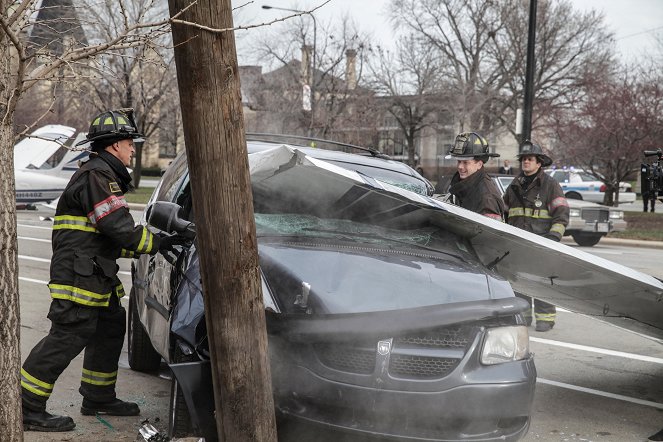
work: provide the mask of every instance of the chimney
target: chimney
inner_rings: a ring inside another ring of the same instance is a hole
[[[311,85],[312,83],[312,78],[311,65],[312,57],[311,59],[312,47],[309,45],[303,45],[301,49],[301,72],[302,84]]]
[[[345,74],[347,87],[349,90],[353,90],[357,87],[356,69],[356,58],[357,52],[353,49],[347,49],[345,55],[346,53],[346,70]]]

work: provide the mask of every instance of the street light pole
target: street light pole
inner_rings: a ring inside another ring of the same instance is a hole
[[[537,6],[537,0],[530,0],[528,37],[525,86],[525,93],[523,111],[523,117],[522,138],[520,141],[519,152],[522,147],[522,143],[527,140],[531,140],[532,116],[533,105],[534,85],[535,55],[536,16]]]
[[[316,103],[315,88],[316,65],[317,43],[317,22],[315,16],[309,11],[278,7],[266,5],[262,5],[262,9],[270,10],[269,9],[279,10],[309,15],[313,22],[313,44],[312,65],[310,91],[310,99],[311,113],[308,131],[308,136],[311,138],[313,129]]]

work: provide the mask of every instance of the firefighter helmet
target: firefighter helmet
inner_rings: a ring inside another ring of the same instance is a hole
[[[553,161],[549,156],[544,153],[540,145],[535,144],[528,140],[526,140],[521,147],[521,151],[517,156],[518,160],[521,161],[523,156],[536,156],[540,163],[541,163],[541,167],[547,167],[551,165]]]
[[[134,139],[143,137],[144,135],[138,132],[133,116],[133,109],[119,109],[104,112],[96,116],[92,121],[86,138],[78,143],[77,146],[90,142],[91,143],[101,142],[98,144],[108,145],[124,139]]]
[[[489,157],[498,157],[501,155],[494,153],[490,153],[489,148],[489,144],[485,138],[474,132],[468,132],[457,135],[454,143],[449,150],[447,158],[472,158],[479,159],[485,162],[487,161]]]

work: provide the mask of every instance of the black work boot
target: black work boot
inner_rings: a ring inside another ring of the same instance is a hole
[[[117,398],[107,402],[96,402],[84,398],[82,403],[81,414],[86,415],[90,415],[103,414],[117,416],[134,416],[140,414],[140,410],[137,404],[135,403],[123,401]]]
[[[540,332],[546,332],[551,330],[554,326],[555,322],[553,321],[537,321],[535,329],[535,331]]]
[[[649,436],[648,440],[651,441],[663,441],[663,430],[660,430],[659,432],[651,436]]]
[[[58,432],[70,431],[75,427],[75,423],[71,417],[65,416],[53,415],[45,411],[35,411],[24,407],[22,408],[23,418],[23,426],[25,431]]]

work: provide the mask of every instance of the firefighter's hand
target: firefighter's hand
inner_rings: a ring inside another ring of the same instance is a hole
[[[172,253],[176,255],[177,253],[175,246],[180,246],[186,244],[187,240],[182,236],[176,234],[174,235],[170,235],[163,233],[158,235],[160,240],[159,243],[159,251],[163,256],[167,253]]]

